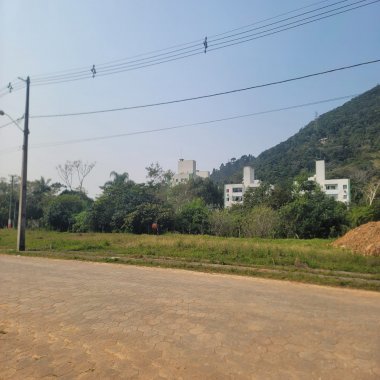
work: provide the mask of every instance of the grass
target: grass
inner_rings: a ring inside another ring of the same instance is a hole
[[[328,285],[380,290],[380,257],[360,256],[349,251],[332,247],[329,240],[257,239],[233,238],[224,238],[209,236],[198,236],[175,234],[168,234],[160,236],[123,234],[79,233],[62,233],[43,231],[27,231],[27,255],[82,260],[125,263],[137,265],[160,266],[214,272],[231,273],[314,283]],[[10,254],[19,254],[15,251],[16,241],[16,231],[0,230],[0,252]]]

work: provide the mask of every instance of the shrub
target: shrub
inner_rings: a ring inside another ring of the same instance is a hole
[[[256,206],[245,215],[242,222],[242,232],[243,236],[248,237],[272,238],[277,237],[280,223],[280,217],[278,212],[266,206]]]
[[[62,194],[54,198],[49,202],[45,211],[44,220],[46,226],[52,229],[60,231],[70,231],[75,222],[76,215],[80,213],[86,209],[89,203],[79,195],[75,194],[65,193],[67,194]]]

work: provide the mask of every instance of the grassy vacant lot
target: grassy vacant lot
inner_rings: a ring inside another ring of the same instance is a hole
[[[330,285],[351,287],[375,290],[380,290],[380,257],[366,257],[344,250],[331,247],[328,240],[256,239],[230,238],[169,234],[159,236],[143,235],[90,233],[86,234],[39,231],[27,231],[27,251],[24,255],[69,259],[123,263],[139,265],[160,266],[215,272],[231,273]],[[16,231],[0,230],[0,253],[19,254],[15,251],[16,241]]]

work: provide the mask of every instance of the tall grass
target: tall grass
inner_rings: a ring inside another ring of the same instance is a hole
[[[92,257],[112,257],[116,256],[126,258],[170,259],[189,263],[196,262],[211,264],[242,266],[255,266],[267,268],[277,268],[292,267],[300,269],[315,269],[380,274],[380,258],[364,256],[345,250],[331,247],[329,240],[260,239],[254,238],[225,238],[201,235],[168,234],[159,236],[147,235],[87,233],[62,233],[46,231],[27,231],[27,248],[29,252],[74,252],[91,253]],[[0,230],[0,251],[12,253],[16,245],[16,231]]]

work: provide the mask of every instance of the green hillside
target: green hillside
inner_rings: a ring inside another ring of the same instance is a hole
[[[324,159],[326,163],[326,177],[343,177],[367,179],[379,175],[380,169],[380,85],[377,86],[339,107],[320,116],[287,140],[263,152],[256,158],[250,155],[245,155],[240,158],[221,165],[218,171],[214,169],[211,176],[214,181],[220,184],[238,182],[242,181],[242,168],[246,165],[252,165],[255,169],[256,178],[275,184],[289,180],[303,172],[314,173],[316,159]]]

